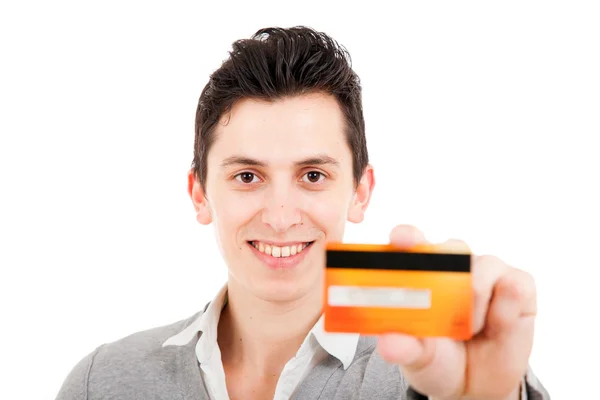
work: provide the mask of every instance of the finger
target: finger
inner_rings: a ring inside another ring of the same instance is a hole
[[[471,250],[467,243],[461,240],[455,239],[450,239],[439,245],[441,250],[447,253],[471,253]]]
[[[388,334],[379,337],[378,349],[383,359],[398,365],[403,375],[414,389],[422,393],[426,393],[431,396],[442,398],[450,398],[461,392],[464,386],[464,375],[466,358],[464,347],[447,338],[417,338],[402,334]]]
[[[481,335],[472,342],[469,354],[469,364],[476,365],[483,365],[480,369],[471,371],[468,390],[472,393],[489,393],[490,387],[495,387],[498,395],[506,395],[519,383],[527,369],[530,355],[533,345],[535,310],[532,306],[536,303],[531,300],[532,290],[526,274],[515,269],[500,278],[495,284],[484,331]],[[503,366],[501,375],[493,366],[498,365]]]
[[[517,290],[522,300],[521,305],[521,317],[531,316],[535,317],[537,314],[537,288],[533,276],[525,271],[513,268],[512,273],[517,284]]]
[[[473,333],[477,334],[483,330],[485,325],[490,303],[495,285],[499,279],[512,268],[495,256],[485,255],[473,257],[471,272],[471,276],[473,289]]]
[[[514,282],[513,282],[505,276],[498,280],[493,291],[493,295],[486,320],[485,335],[490,338],[497,339],[512,333],[512,327],[516,324],[520,314],[520,295]]]
[[[390,235],[390,243],[397,246],[404,247],[410,247],[419,244],[423,244],[428,243],[423,232],[411,225],[399,225],[394,227]]]
[[[536,292],[534,280],[528,273],[515,269],[513,269],[498,280],[493,291],[493,297],[490,304],[485,331],[486,336],[497,339],[501,339],[505,336],[513,334],[516,325],[523,320],[529,320],[533,321],[537,312]]]

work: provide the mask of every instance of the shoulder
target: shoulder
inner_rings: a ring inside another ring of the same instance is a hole
[[[162,346],[168,339],[188,328],[201,316],[202,312],[198,312],[191,317],[166,325],[137,332],[110,343],[106,343],[99,346],[80,360],[71,371],[63,383],[56,400],[90,400],[94,398],[93,393],[102,394],[102,398],[111,398],[108,394],[114,392],[117,397],[126,395],[123,391],[129,389],[134,398],[138,398],[140,391],[149,389],[154,385],[164,385],[166,380],[173,379],[179,365],[187,360],[182,359],[184,351],[195,345],[195,341],[192,337],[187,344],[179,346]]]
[[[157,353],[163,354],[164,350],[163,344],[170,338],[184,330],[200,317],[201,311],[190,317],[167,325],[156,327],[143,331],[137,332],[113,342],[104,344],[97,348],[95,352],[94,363],[96,365],[100,364],[104,361],[115,361],[121,359],[125,362],[141,359],[148,360],[148,358]]]

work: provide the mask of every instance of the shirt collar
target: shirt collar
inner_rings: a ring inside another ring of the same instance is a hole
[[[202,314],[187,327],[182,331],[166,340],[163,344],[163,347],[171,345],[178,346],[182,346],[188,344],[199,332],[201,334],[196,345],[196,352],[199,363],[205,362],[211,358],[214,350],[217,346],[217,328],[221,312],[227,301],[227,286],[225,285],[208,305]],[[315,338],[319,346],[329,354],[338,359],[343,365],[344,369],[348,368],[355,356],[356,351],[359,338],[359,334],[349,333],[332,333],[324,331],[324,323],[322,315],[309,333]]]
[[[343,365],[346,370],[354,359],[360,335],[355,333],[332,333],[324,331],[324,320],[322,315],[311,331],[311,333],[315,338],[320,346],[328,353],[338,359]]]
[[[199,362],[204,363],[210,359],[214,350],[217,346],[217,330],[221,312],[227,301],[227,287],[226,285],[219,290],[215,297],[208,305],[198,318],[182,331],[166,340],[163,344],[163,347],[171,345],[178,346],[182,346],[187,344],[199,333],[201,334],[196,345],[196,354]]]

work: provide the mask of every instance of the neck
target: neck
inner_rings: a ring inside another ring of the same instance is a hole
[[[313,291],[298,299],[288,302],[270,302],[257,298],[240,286],[230,277],[228,285],[228,303],[221,315],[217,336],[222,355],[223,363],[246,366],[257,372],[267,374],[279,373],[283,367],[296,353],[309,332],[320,317],[322,304],[322,297],[320,291]]]

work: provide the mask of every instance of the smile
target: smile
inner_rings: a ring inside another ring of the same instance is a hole
[[[249,243],[256,249],[261,253],[265,254],[274,258],[284,258],[293,256],[300,253],[314,242],[302,242],[279,246],[271,244],[264,243],[259,241],[250,241]]]

